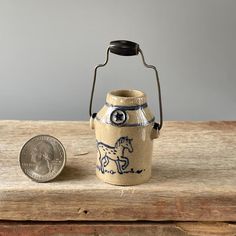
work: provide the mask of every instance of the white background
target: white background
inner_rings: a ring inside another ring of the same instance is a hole
[[[134,41],[140,44],[148,63],[156,65],[159,72],[162,90],[164,115],[165,120],[236,120],[236,0],[149,0],[145,1],[129,0],[101,0],[97,1],[85,0],[0,0],[0,119],[73,120],[88,120],[88,109],[94,66],[104,62],[106,49],[112,39],[126,39]],[[98,72],[97,86],[95,93],[95,99],[94,112],[98,111],[104,102],[107,91],[120,88],[133,88],[142,90],[147,93],[150,106],[157,117],[157,92],[154,73],[144,68],[140,56],[132,57],[123,57],[111,55],[109,64]]]

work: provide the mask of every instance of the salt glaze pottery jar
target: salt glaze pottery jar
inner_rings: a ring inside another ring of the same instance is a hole
[[[95,130],[97,145],[97,154],[96,173],[97,177],[107,183],[118,185],[134,185],[143,183],[149,180],[151,176],[152,161],[153,139],[156,139],[162,126],[162,110],[159,80],[156,68],[146,64],[141,50],[138,44],[128,41],[112,41],[107,52],[107,59],[105,63],[95,68],[95,73],[90,105],[90,127]],[[106,99],[106,103],[98,113],[91,113],[97,68],[106,65],[108,59],[109,51],[119,55],[136,55],[141,52],[144,65],[155,70],[159,94],[160,123],[155,123],[155,119],[147,104],[147,97],[143,92],[136,90],[116,90],[108,93]]]

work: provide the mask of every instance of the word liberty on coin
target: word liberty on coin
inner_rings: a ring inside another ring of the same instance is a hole
[[[34,137],[27,141],[21,150],[19,160],[21,168],[25,175],[37,182],[47,182],[54,179],[60,174],[64,167],[66,162],[66,154],[65,149],[59,140],[51,136],[47,135],[40,135]]]

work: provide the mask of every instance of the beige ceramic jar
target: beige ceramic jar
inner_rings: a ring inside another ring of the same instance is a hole
[[[155,66],[147,64],[142,51],[137,43],[125,40],[117,40],[111,42],[107,50],[106,61],[102,64],[95,67],[94,76],[89,107],[90,123],[91,128],[95,130],[97,145],[97,153],[96,174],[102,181],[116,185],[134,185],[143,183],[149,180],[151,176],[151,164],[153,145],[153,139],[157,138],[163,122],[162,113],[162,108],[160,84],[157,70]],[[98,68],[105,66],[108,62],[110,52],[117,55],[124,56],[132,56],[140,54],[145,67],[154,70],[156,77],[159,99],[160,123],[156,123],[153,115],[147,105],[147,100],[146,96],[143,92],[136,90],[118,90],[108,93],[106,103],[98,113],[93,113],[92,108],[97,72]]]
[[[91,128],[95,129],[97,144],[97,154],[96,173],[99,178],[105,182],[117,185],[136,185],[147,181],[151,176],[151,164],[153,145],[153,139],[158,137],[158,130],[154,128],[154,117],[147,105],[146,95],[142,92],[137,90],[116,90],[107,94],[106,104],[103,107],[97,114],[95,118],[91,118]]]

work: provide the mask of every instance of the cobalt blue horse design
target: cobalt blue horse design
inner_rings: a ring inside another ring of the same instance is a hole
[[[128,166],[129,164],[129,160],[125,155],[125,149],[126,149],[131,153],[133,152],[133,148],[131,143],[133,139],[129,139],[127,135],[126,137],[122,137],[117,140],[114,147],[108,145],[102,142],[97,142],[97,146],[99,155],[99,159],[101,167],[100,168],[101,171],[104,175],[105,170],[104,168],[108,165],[110,161],[114,161],[117,167],[118,172],[119,174],[123,174],[125,170]]]

